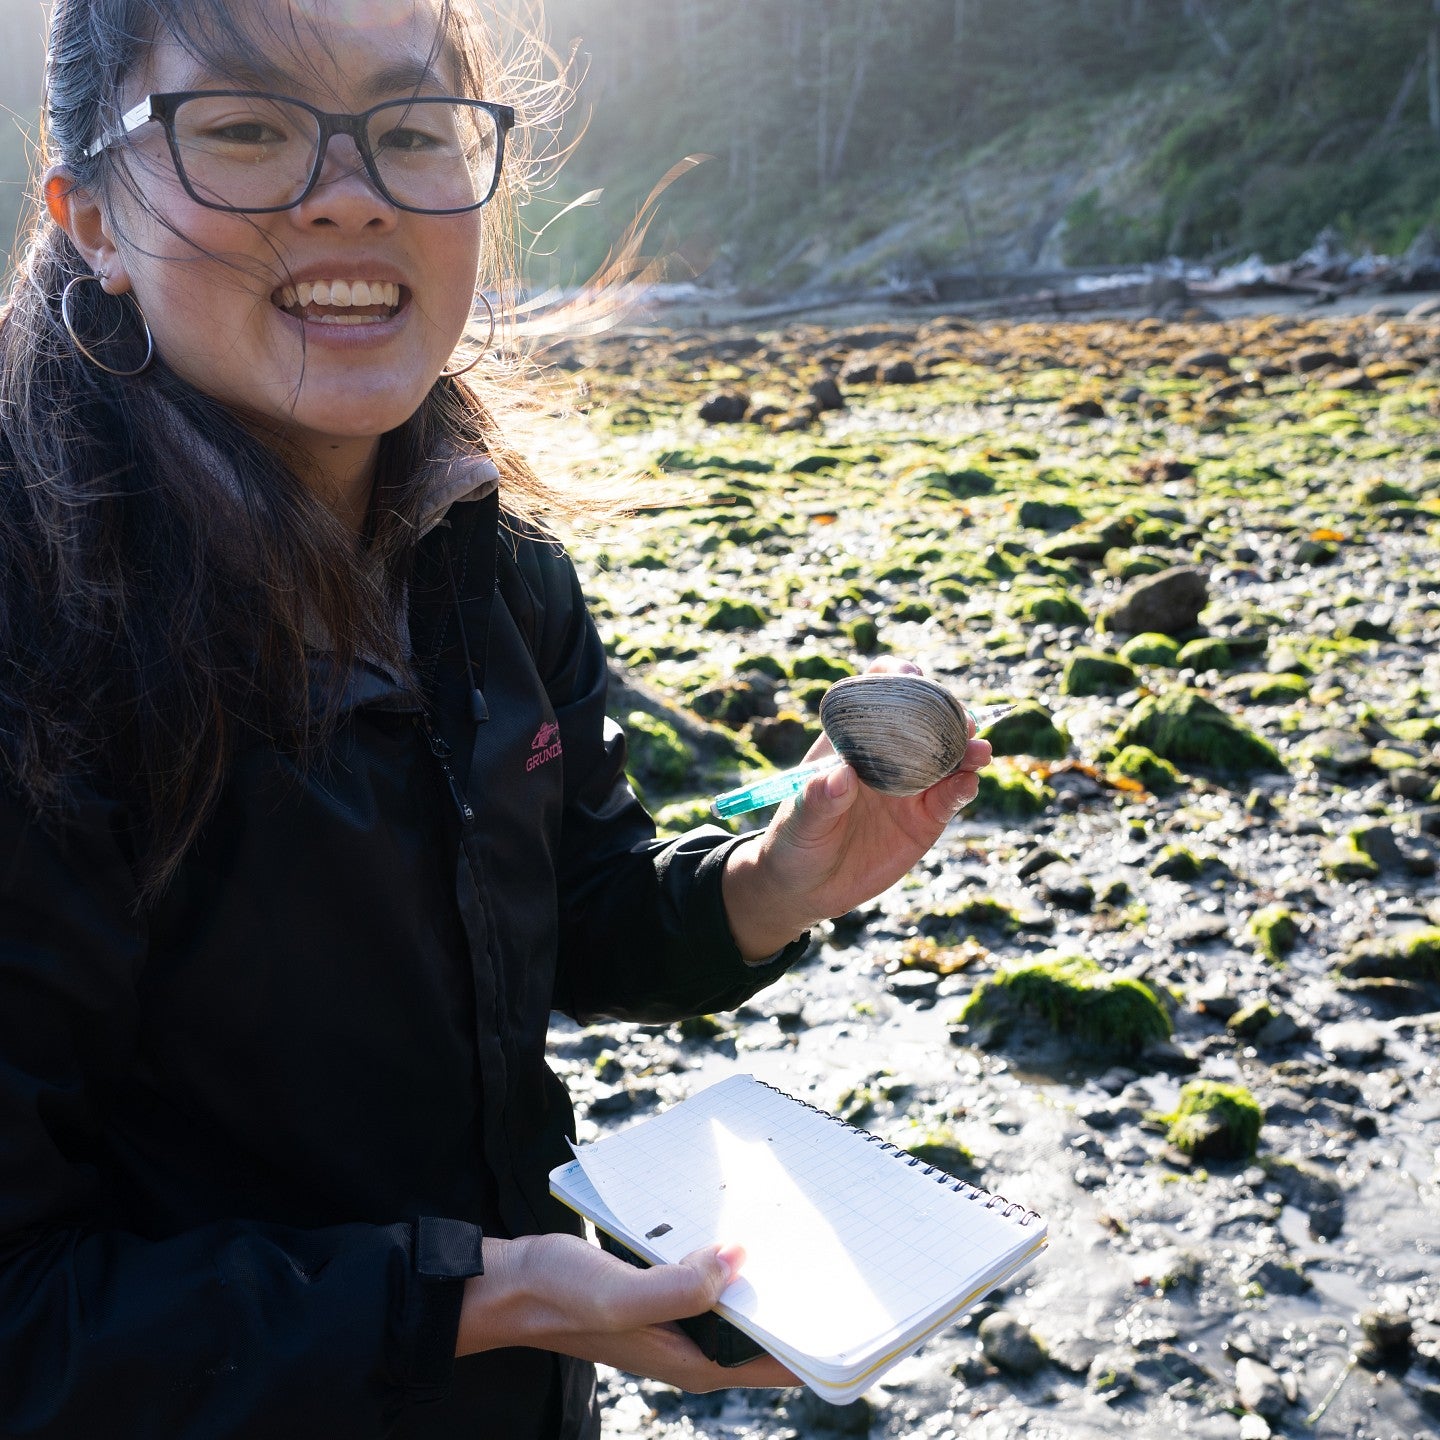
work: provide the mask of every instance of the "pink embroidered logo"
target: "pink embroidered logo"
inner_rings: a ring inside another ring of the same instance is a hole
[[[559,735],[559,725],[552,721],[544,723],[536,733],[531,746],[532,753],[525,767],[527,774],[562,755],[562,745]]]

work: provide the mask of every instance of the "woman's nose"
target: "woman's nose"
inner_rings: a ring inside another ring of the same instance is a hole
[[[369,173],[354,139],[348,135],[338,134],[326,137],[319,178],[311,192],[296,209],[303,223],[325,222],[350,225],[392,222],[397,211],[377,188]]]

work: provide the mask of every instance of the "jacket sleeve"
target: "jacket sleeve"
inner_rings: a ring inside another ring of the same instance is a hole
[[[574,570],[564,556],[535,548],[526,582],[543,586],[537,629],[537,658],[561,731],[565,768],[565,803],[557,874],[560,922],[556,1007],[582,1021],[605,1017],[657,1022],[733,1008],[778,978],[805,950],[809,936],[802,936],[764,964],[745,964],[732,938],[720,888],[725,858],[740,840],[717,827],[700,827],[671,842],[658,841],[653,822],[625,779],[626,747],[622,729],[606,716],[607,664],[603,646],[585,605]]]
[[[228,1220],[175,1234],[145,1236],[128,1230],[106,1185],[105,1097],[122,1083],[135,1058],[146,935],[110,808],[91,798],[58,839],[31,823],[13,798],[0,792],[0,1436],[268,1437],[381,1436],[408,1403],[441,1397],[449,1383],[463,1277],[480,1271],[480,1231],[464,1222],[430,1218],[380,1227],[356,1224],[305,1232]]]

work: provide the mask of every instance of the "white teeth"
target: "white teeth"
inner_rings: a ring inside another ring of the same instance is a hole
[[[393,309],[400,304],[400,288],[397,283],[357,280],[323,280],[284,286],[278,294],[282,308],[290,309],[297,308],[304,309],[310,306],[362,307],[380,305]]]

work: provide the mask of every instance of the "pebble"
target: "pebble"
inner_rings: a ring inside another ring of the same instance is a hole
[[[1278,1418],[1289,1404],[1279,1374],[1267,1364],[1250,1356],[1242,1356],[1236,1363],[1235,1383],[1239,1403],[1247,1410],[1271,1420]]]
[[[1004,1312],[996,1312],[980,1323],[979,1335],[985,1357],[1001,1371],[1019,1376],[1032,1376],[1046,1364],[1047,1358],[1045,1350],[1031,1330],[1015,1317]]]
[[[1377,1021],[1351,1020],[1325,1026],[1318,1032],[1317,1040],[1326,1057],[1341,1065],[1357,1067],[1367,1066],[1384,1057],[1387,1045],[1387,1027]]]

